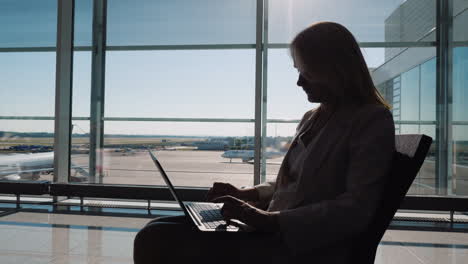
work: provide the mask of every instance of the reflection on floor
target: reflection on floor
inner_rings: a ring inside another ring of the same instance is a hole
[[[0,217],[0,263],[4,264],[15,263],[58,263],[62,264],[73,263],[132,263],[133,240],[136,232],[150,219],[146,218],[99,216],[26,212],[19,212]],[[375,263],[403,263],[407,264],[436,263],[468,263],[468,233],[456,232],[412,231],[402,230],[388,230],[379,246]]]

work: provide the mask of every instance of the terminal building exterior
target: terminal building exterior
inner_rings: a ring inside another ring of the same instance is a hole
[[[375,83],[388,102],[392,105],[397,134],[424,133],[436,139],[437,114],[437,75],[436,46],[429,44],[436,41],[436,1],[414,0],[408,0],[403,3],[385,19],[385,42],[414,43],[421,43],[407,47],[385,47],[385,62],[377,68],[370,69]],[[462,0],[454,0],[452,10],[450,50],[449,57],[452,61],[452,67],[448,71],[451,84],[452,95],[448,102],[451,113],[449,123],[451,130],[451,147],[452,171],[448,175],[447,179],[440,179],[436,172],[436,152],[434,144],[424,165],[410,192],[417,194],[440,194],[439,184],[440,180],[447,180],[447,194],[468,195],[468,75],[468,48],[465,43],[468,38],[468,1]]]

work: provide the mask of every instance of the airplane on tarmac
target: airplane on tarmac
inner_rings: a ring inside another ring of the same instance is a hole
[[[221,154],[221,157],[225,158],[229,158],[231,163],[233,158],[238,158],[242,159],[242,162],[248,162],[252,160],[254,160],[254,150],[228,150]],[[287,153],[285,152],[266,151],[268,152],[264,152],[265,157],[266,159],[270,159],[284,156]]]
[[[49,174],[53,172],[54,168],[53,164],[54,162],[54,152],[45,152],[41,153],[16,154],[0,156],[0,179],[11,180],[20,180],[24,179],[29,180],[38,180],[41,174]],[[75,169],[75,172],[80,173],[82,177],[77,177],[76,174],[72,177],[76,181],[83,181],[89,178],[89,173],[82,167],[71,164],[71,168]]]
[[[4,155],[0,156],[0,180],[4,179],[7,180],[38,180],[41,174],[49,174],[53,172],[54,168],[54,151],[49,151],[47,152],[18,154]],[[75,170],[75,174],[70,176],[72,181],[84,181],[88,179],[90,175],[82,166],[78,166],[71,163],[69,167]],[[78,125],[72,123],[72,132],[74,127],[78,127],[84,132]],[[76,176],[78,172],[81,176]]]

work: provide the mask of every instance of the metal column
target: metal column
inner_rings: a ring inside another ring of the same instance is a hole
[[[90,183],[102,183],[102,175],[103,155],[102,151],[103,147],[104,127],[103,117],[104,119],[105,79],[105,58],[106,36],[106,22],[107,0],[95,0],[93,8],[93,24],[92,67],[91,86],[90,127],[90,146],[89,165]]]
[[[262,97],[263,64],[263,27],[264,18],[263,20],[264,10],[264,0],[257,0],[256,13],[256,50],[255,73],[255,124],[254,131],[255,143],[254,176],[254,186],[260,183],[261,170],[262,152],[262,112],[263,108],[262,103],[263,95]]]
[[[452,113],[452,21],[452,0],[437,0],[437,29],[436,33],[437,39],[437,72],[436,108],[436,176],[436,187],[439,195],[446,195],[452,193]]]
[[[71,135],[72,76],[73,56],[74,14],[74,0],[58,0],[57,39],[56,66],[56,85],[55,104],[54,151],[54,174],[53,178],[54,182],[67,183],[70,170],[70,157]]]
[[[263,154],[266,152],[265,144],[265,140],[267,135],[267,100],[268,102],[267,93],[267,79],[268,57],[268,10],[269,0],[264,1],[263,26],[263,56],[262,65],[263,69],[262,80],[262,121],[261,119],[262,133],[261,143],[262,148],[261,169],[261,174],[260,183],[266,182],[266,155]]]

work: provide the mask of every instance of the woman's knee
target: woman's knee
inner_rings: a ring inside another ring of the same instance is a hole
[[[150,221],[146,224],[146,226],[150,225],[154,223],[164,223],[162,222],[169,223],[183,223],[187,222],[186,216],[160,216],[162,217],[158,217]]]
[[[170,227],[173,224],[155,222],[147,225],[138,232],[135,238],[134,243],[135,246],[149,246],[154,247],[159,246],[161,241],[167,241],[168,237],[169,237],[170,233],[169,229],[174,229]]]
[[[160,223],[156,222],[146,226],[137,233],[134,242],[134,259],[135,263],[151,263],[157,260],[164,260],[172,255],[178,241],[180,241],[185,229],[183,225],[179,224],[162,222]]]

